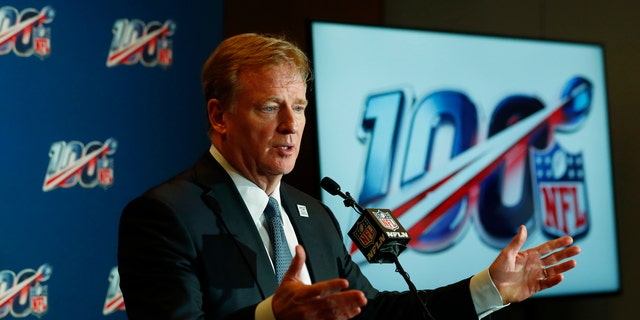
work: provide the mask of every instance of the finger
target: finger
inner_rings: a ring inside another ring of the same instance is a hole
[[[514,254],[514,255],[518,253],[519,252],[526,241],[527,237],[527,230],[525,226],[521,225],[517,235],[513,238],[509,245],[505,248],[505,252]]]
[[[302,298],[310,298],[326,296],[326,295],[333,294],[342,290],[348,288],[348,281],[345,279],[332,279],[313,284],[307,287],[305,291],[299,296]]]
[[[333,279],[330,280],[319,282],[309,286],[301,297],[304,298],[310,298],[319,296],[347,288],[349,282],[345,279]],[[302,270],[306,259],[306,253],[304,249],[301,245],[296,245],[296,254],[293,259],[289,268],[283,277],[282,282],[289,281],[301,281],[300,276]]]
[[[333,310],[335,316],[339,317],[343,316],[347,318],[350,318],[360,313],[361,309],[359,309],[367,304],[367,300],[363,292],[358,290],[348,290],[326,296],[325,298],[329,310]]]
[[[553,266],[545,268],[547,277],[548,278],[561,274],[570,270],[576,267],[577,263],[575,260],[570,260],[559,264],[557,264]]]
[[[361,312],[361,307],[365,306],[367,302],[366,297],[362,291],[356,290],[348,290],[320,297],[316,297],[311,299],[301,299],[298,295],[295,303],[289,306],[287,311],[291,312],[292,319],[301,319],[300,314],[304,315],[306,319],[349,319],[357,315]],[[282,319],[278,315],[277,319]]]
[[[573,238],[569,236],[562,236],[564,237],[557,238],[546,242],[535,248],[534,248],[540,256],[544,256],[557,250],[564,247],[570,246],[573,242]]]
[[[540,291],[550,288],[557,285],[558,284],[563,281],[563,275],[561,274],[556,274],[558,275],[550,276],[546,279],[540,280]]]
[[[306,258],[306,253],[304,249],[301,245],[297,245],[295,249],[296,253],[292,260],[290,265],[287,271],[283,277],[282,282],[294,280],[295,281],[300,281],[302,269],[303,269]]]
[[[570,246],[558,251],[552,253],[541,259],[544,266],[550,266],[577,255],[581,252],[581,248],[578,246]]]

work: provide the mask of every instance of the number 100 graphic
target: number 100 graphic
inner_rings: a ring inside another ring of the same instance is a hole
[[[539,222],[544,233],[551,237],[567,234],[576,237],[582,237],[588,230],[586,190],[580,155],[566,158],[572,159],[570,173],[559,175],[547,174],[555,169],[544,160],[561,154],[553,136],[554,132],[576,132],[589,112],[593,89],[590,81],[579,76],[568,81],[561,93],[559,105],[546,106],[536,97],[515,94],[502,99],[494,109],[488,124],[487,136],[483,143],[478,143],[479,125],[477,108],[468,96],[458,91],[437,91],[415,101],[409,93],[399,90],[378,93],[367,96],[358,139],[368,147],[359,202],[366,207],[390,208],[408,231],[412,239],[409,244],[413,249],[424,252],[435,252],[449,248],[472,219],[484,242],[493,247],[502,248],[516,234],[521,224],[531,228]],[[443,146],[441,141],[451,141],[451,145]]]

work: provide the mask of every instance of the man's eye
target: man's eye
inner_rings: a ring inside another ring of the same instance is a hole
[[[276,107],[274,106],[265,106],[261,109],[263,109],[263,111],[268,112],[272,112],[276,110]]]

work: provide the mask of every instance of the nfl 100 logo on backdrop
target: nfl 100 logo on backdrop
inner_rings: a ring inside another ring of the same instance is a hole
[[[101,186],[105,189],[114,184],[114,160],[112,156],[115,154],[117,147],[116,139],[110,138],[103,143],[99,141],[94,141],[84,144],[78,141],[57,141],[52,144],[49,151],[49,164],[47,168],[45,178],[42,189],[45,192],[51,191],[57,188],[70,188],[78,184],[84,188],[93,188],[97,186]]]
[[[172,37],[175,31],[176,27],[175,23],[170,19],[163,23],[157,21],[153,21],[146,24],[140,20],[136,19],[131,20],[125,19],[120,19],[115,22],[112,30],[113,35],[106,64],[109,67],[114,67],[118,65],[133,65],[139,62],[146,67],[153,67],[157,65],[164,67],[170,66],[173,61]]]
[[[51,51],[51,29],[45,26],[52,22],[55,14],[54,10],[48,5],[40,10],[29,8],[19,11],[15,7],[5,6],[0,8],[0,55],[5,55],[11,52],[20,57],[29,57],[35,55],[42,59],[50,55]]]
[[[567,235],[579,237],[587,233],[589,224],[584,165],[581,155],[566,152],[553,136],[556,132],[570,133],[578,131],[589,112],[593,90],[591,82],[581,77],[574,77],[558,90],[560,103],[546,107],[537,97],[517,94],[505,97],[493,108],[487,126],[486,140],[479,139],[480,127],[477,107],[464,92],[453,90],[443,90],[430,93],[418,100],[407,90],[391,90],[366,96],[358,139],[368,147],[359,202],[365,206],[391,208],[406,228],[412,239],[409,245],[416,250],[426,252],[440,251],[452,246],[473,217],[478,232],[485,243],[496,248],[503,248],[516,233],[521,224],[532,228],[538,221],[546,235],[552,236]],[[441,138],[435,137],[443,132],[450,137],[451,145],[443,148]],[[435,171],[431,169],[438,160],[440,165]],[[443,152],[448,159],[443,162]]]
[[[42,284],[49,280],[52,273],[51,265],[43,264],[37,270],[29,269],[25,269],[17,273],[10,270],[4,270],[0,271],[0,318],[4,318],[10,316],[16,318],[23,318],[32,315],[41,317],[48,312],[48,290],[47,285]]]
[[[125,307],[123,295],[120,288],[120,279],[117,265],[111,268],[108,279],[109,284],[103,308],[103,315],[107,316],[117,311],[124,311]]]

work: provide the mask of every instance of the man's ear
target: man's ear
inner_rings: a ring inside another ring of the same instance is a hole
[[[220,134],[224,134],[226,131],[226,124],[223,117],[224,113],[223,107],[221,103],[218,99],[210,99],[207,104],[209,122],[213,130],[214,131]]]

